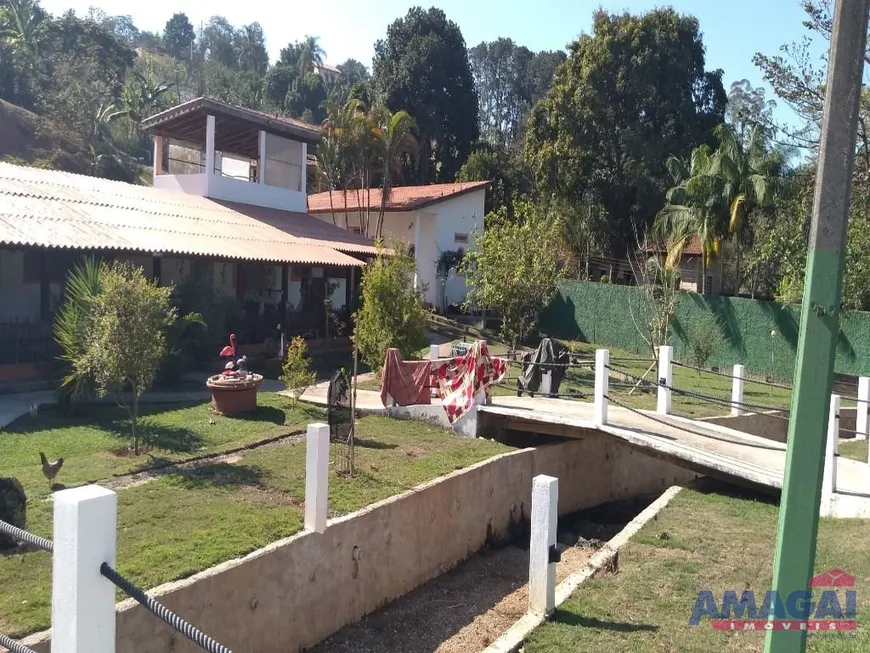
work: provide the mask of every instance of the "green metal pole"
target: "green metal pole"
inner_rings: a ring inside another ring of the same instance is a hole
[[[784,480],[779,516],[779,526],[773,576],[773,588],[785,602],[791,592],[807,590],[814,567],[823,475],[826,431],[833,374],[834,357],[838,330],[847,218],[850,201],[859,102],[861,91],[870,0],[838,0],[835,8],[817,175],[802,308]],[[765,653],[804,653],[806,646],[806,631],[768,631]]]

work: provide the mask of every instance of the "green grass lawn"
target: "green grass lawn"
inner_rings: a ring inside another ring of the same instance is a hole
[[[301,530],[303,522],[305,445],[286,443],[242,452],[234,462],[215,463],[193,470],[176,470],[144,484],[119,490],[117,568],[134,582],[145,588],[188,576],[223,561],[237,557]],[[431,479],[510,449],[492,441],[455,438],[449,432],[420,423],[369,417],[361,419],[356,453],[357,473],[352,479],[330,474],[329,508],[333,516],[347,513]],[[48,627],[50,612],[51,565],[48,553],[34,552],[0,558],[0,631],[17,637]],[[28,504],[28,531],[51,537],[52,503],[37,498]],[[223,442],[231,444],[249,436],[257,422],[267,433],[276,423],[268,418],[227,425]],[[110,449],[93,446],[91,457],[110,461],[92,465],[90,475],[114,471]],[[188,423],[174,413],[208,414],[205,406],[169,410],[154,416],[173,423]],[[287,409],[288,398],[268,395],[260,398],[265,406],[295,418],[297,414]],[[233,439],[230,434],[243,427],[251,430]],[[71,460],[88,461],[85,450]],[[113,459],[123,469],[129,459]],[[107,445],[116,442],[107,436]]]
[[[687,626],[698,590],[712,590],[720,603],[723,591],[753,589],[761,601],[770,584],[778,510],[775,504],[751,498],[684,490],[620,552],[618,573],[604,575],[586,582],[555,612],[552,620],[533,632],[525,644],[524,653],[558,653],[574,651],[709,653],[713,651],[761,652],[765,635],[761,633],[732,633],[712,631],[708,620],[695,627]],[[858,639],[829,634],[812,637],[809,650],[830,653],[870,650],[870,557],[866,553],[866,544],[870,537],[870,521],[822,519],[820,527],[816,571],[820,573],[839,566],[857,577],[858,607]]]
[[[866,463],[868,460],[868,443],[867,439],[862,441],[857,441],[841,442],[839,445],[839,451],[841,456],[861,461]]]
[[[81,416],[72,417],[64,415],[56,408],[44,408],[35,419],[26,414],[0,431],[0,475],[17,477],[30,498],[48,495],[48,484],[42,473],[39,452],[43,451],[51,461],[63,456],[65,462],[55,482],[68,487],[160,466],[222,451],[280,434],[302,429],[308,423],[322,419],[324,414],[321,409],[302,404],[292,411],[287,399],[274,393],[259,393],[257,412],[237,417],[224,417],[213,412],[207,401],[192,405],[166,404],[145,404],[141,409],[140,433],[153,446],[149,453],[137,457],[119,456],[115,452],[128,446],[130,427],[125,410],[113,405],[90,406]]]

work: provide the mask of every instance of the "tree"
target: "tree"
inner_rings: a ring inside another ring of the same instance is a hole
[[[696,383],[700,383],[701,371],[706,365],[712,354],[723,345],[723,340],[721,327],[714,313],[704,313],[699,319],[691,323],[685,330],[689,348],[689,356],[694,366],[698,368],[698,379]]]
[[[481,234],[475,234],[475,249],[465,252],[460,274],[465,275],[469,293],[466,301],[469,306],[495,311],[501,317],[501,334],[510,342],[512,352],[528,334],[534,325],[536,312],[548,305],[555,293],[557,283],[565,274],[559,255],[562,246],[560,221],[539,216],[531,205],[525,204],[517,208],[520,219],[512,222],[505,219],[495,221]]]
[[[231,70],[238,70],[238,55],[235,40],[236,32],[233,26],[223,16],[212,16],[203,31],[200,46],[205,58],[217,62]]]
[[[307,346],[305,340],[300,336],[295,336],[288,345],[282,369],[281,381],[285,384],[286,389],[290,391],[293,397],[293,408],[295,409],[299,399],[309,387],[316,383],[316,375],[311,369],[311,361],[307,354]]]
[[[668,9],[657,9],[639,16],[596,11],[592,35],[582,35],[570,48],[569,60],[558,68],[547,96],[537,103],[529,119],[525,151],[540,191],[545,195],[556,194],[578,202],[591,192],[608,216],[610,252],[617,257],[625,253],[636,223],[640,231],[650,224],[662,202],[668,184],[666,162],[670,155],[686,156],[692,146],[712,140],[712,129],[723,120],[726,100],[720,71],[706,71],[703,45],[697,20]]]
[[[706,293],[707,267],[719,254],[719,247],[725,228],[725,216],[729,208],[723,187],[724,182],[721,176],[716,174],[716,161],[712,150],[706,144],[694,149],[688,163],[676,157],[668,159],[668,167],[676,183],[666,194],[666,204],[657,214],[653,228],[653,235],[656,242],[667,246],[667,267],[674,267],[678,265],[685,247],[695,239],[701,244],[702,292]]]
[[[504,207],[507,219],[512,220],[514,213],[514,203],[524,195],[531,192],[532,187],[529,170],[520,152],[508,149],[501,145],[481,143],[470,155],[457,174],[456,181],[462,182],[481,181],[491,181],[492,185],[487,191],[485,203],[485,214],[487,215]]]
[[[405,110],[392,113],[387,109],[382,107],[374,113],[376,119],[375,142],[377,157],[381,163],[382,182],[381,187],[381,203],[375,233],[376,240],[381,238],[386,205],[392,189],[394,175],[401,173],[401,165],[406,156],[414,156],[417,152],[417,144],[412,134],[412,130],[416,127],[416,122]]]
[[[300,75],[305,75],[316,72],[316,68],[323,65],[323,59],[326,53],[319,43],[319,37],[306,35],[300,45],[298,52],[298,67]]]
[[[374,69],[374,83],[378,94],[392,112],[406,110],[417,122],[416,133],[420,148],[417,182],[452,181],[479,136],[478,105],[465,42],[458,26],[447,18],[441,9],[413,7],[404,18],[398,19],[389,26],[386,39],[378,41],[375,46]]]
[[[259,23],[255,22],[238,29],[234,38],[234,46],[238,56],[239,69],[243,71],[251,71],[263,76],[267,70],[269,61],[263,30]]]
[[[73,407],[90,397],[93,391],[93,379],[88,370],[81,369],[77,364],[86,354],[94,317],[93,309],[101,288],[100,278],[101,266],[92,258],[88,258],[71,268],[66,281],[63,304],[55,317],[53,332],[60,351],[59,359],[64,366],[65,370],[60,386],[66,402]]]
[[[36,55],[38,51],[39,28],[46,15],[35,0],[6,0],[0,7],[0,38],[6,40],[15,48],[26,52],[32,55]]]
[[[178,59],[186,61],[190,60],[191,56],[192,47],[196,38],[193,26],[186,14],[182,12],[177,12],[167,22],[164,28],[163,37],[163,44],[169,54]]]
[[[738,138],[745,144],[753,129],[763,129],[766,136],[772,136],[772,112],[776,105],[775,100],[766,100],[766,90],[762,87],[753,87],[747,79],[733,82],[730,87],[725,114],[726,123],[734,129]]]
[[[483,42],[469,50],[470,64],[479,101],[480,136],[494,144],[506,145],[519,139],[523,131],[524,123],[533,104],[548,90],[557,66],[566,60],[565,52],[547,52],[533,53],[527,48],[517,45],[510,39],[501,38],[492,42]]]
[[[76,372],[92,375],[100,395],[119,394],[129,387],[132,397],[128,404],[119,399],[129,412],[134,454],[139,455],[138,413],[141,396],[152,384],[166,353],[166,328],[176,320],[177,314],[170,302],[171,287],[162,287],[146,278],[141,268],[136,268],[129,264],[117,263],[103,266],[100,272],[100,292],[92,303],[93,319],[85,353],[76,363]]]
[[[422,289],[415,287],[416,262],[413,257],[398,246],[392,253],[379,251],[377,257],[364,270],[361,282],[362,307],[354,315],[355,328],[361,357],[372,369],[378,370],[382,368],[386,350],[390,348],[397,348],[404,358],[410,358],[428,344],[427,327],[427,314],[422,302]]]

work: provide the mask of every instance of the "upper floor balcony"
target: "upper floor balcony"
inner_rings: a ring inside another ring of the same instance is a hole
[[[142,124],[154,137],[154,186],[217,199],[298,212],[306,212],[306,178],[308,145],[315,145],[320,137],[318,128],[296,120],[232,106],[207,98],[198,98],[146,119]]]

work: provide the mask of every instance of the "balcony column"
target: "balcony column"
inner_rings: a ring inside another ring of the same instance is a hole
[[[164,143],[164,137],[156,134],[154,137],[153,158],[153,174],[155,177],[163,173],[162,167]]]
[[[212,115],[208,115],[206,129],[206,153],[205,170],[207,186],[211,186],[211,181],[214,174],[215,152],[215,117]]]
[[[307,194],[307,143],[302,142],[301,147],[301,173],[300,190],[303,194]]]
[[[258,183],[265,184],[266,154],[266,132],[262,130],[259,131],[258,151],[259,155],[258,170]]]

